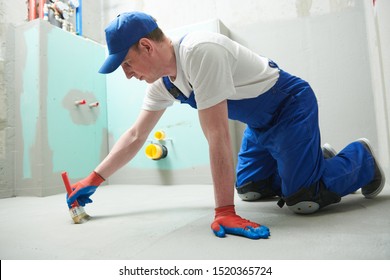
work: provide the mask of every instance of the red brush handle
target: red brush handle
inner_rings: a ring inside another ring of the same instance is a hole
[[[67,172],[62,172],[62,177],[66,190],[69,196],[72,192],[72,190],[70,182],[68,177]],[[72,207],[77,206],[79,206],[77,200],[72,204]]]

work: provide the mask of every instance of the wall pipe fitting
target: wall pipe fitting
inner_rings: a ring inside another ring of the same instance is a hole
[[[48,21],[49,19],[49,10],[48,5],[46,2],[43,7],[43,13],[44,15],[43,20]]]
[[[81,105],[85,105],[86,104],[86,100],[84,99],[80,100],[78,100],[74,102],[76,106]]]
[[[80,36],[82,36],[83,32],[82,34],[82,0],[79,0],[78,7],[76,7],[76,13],[75,18],[76,24],[75,22],[76,28],[76,34]]]
[[[148,145],[147,144],[145,151],[145,155],[149,158],[155,160],[159,160],[164,158],[167,156],[168,152],[167,148],[163,145],[158,143],[153,143]]]
[[[166,136],[164,131],[160,130],[156,131],[154,134],[154,138],[157,140],[161,140],[159,141],[164,140],[165,140],[165,138]]]
[[[37,18],[36,5],[36,0],[29,0],[28,3],[28,19],[29,21],[33,20]]]
[[[39,10],[39,17],[40,19],[44,19],[45,14],[44,9],[45,4],[46,6],[46,0],[39,0],[38,8]]]

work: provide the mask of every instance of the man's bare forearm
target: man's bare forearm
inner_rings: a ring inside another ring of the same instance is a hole
[[[214,187],[215,201],[216,207],[219,207],[234,204],[234,182],[235,178],[234,173],[234,166],[228,121],[227,110],[227,102],[224,101],[210,108],[199,111],[199,116],[202,128],[209,145],[210,161]]]
[[[106,179],[127,163],[136,155],[143,145],[151,131],[154,127],[164,112],[166,110],[156,111],[150,111],[142,110],[136,121],[132,127],[123,134],[115,144],[110,152],[106,158],[96,167],[95,171],[99,174]]]

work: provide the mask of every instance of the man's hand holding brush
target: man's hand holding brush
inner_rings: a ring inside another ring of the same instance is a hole
[[[72,186],[72,191],[70,195],[68,196],[67,201],[69,207],[77,200],[80,206],[85,206],[85,204],[93,202],[90,198],[91,195],[96,191],[97,187],[105,181],[105,179],[97,173],[94,170],[89,176],[84,179],[79,181],[73,185]]]

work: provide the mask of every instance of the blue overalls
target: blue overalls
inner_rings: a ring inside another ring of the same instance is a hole
[[[288,199],[292,198],[294,204],[301,199],[317,199],[320,192],[324,193],[320,200],[329,200],[322,203],[321,207],[334,203],[339,202],[341,197],[350,194],[368,183],[373,179],[375,170],[374,161],[370,153],[358,142],[351,143],[336,156],[330,159],[324,159],[321,148],[318,120],[318,107],[315,95],[309,84],[305,81],[280,70],[280,75],[277,82],[271,89],[255,98],[239,100],[227,100],[229,118],[247,124],[238,158],[236,173],[236,185],[237,189],[249,182],[255,182],[260,191],[264,189],[283,197],[288,205]],[[197,108],[193,91],[188,98],[170,82],[168,78],[164,77],[164,84],[174,97],[184,103],[189,104],[192,108]],[[270,61],[271,68],[278,66]]]

